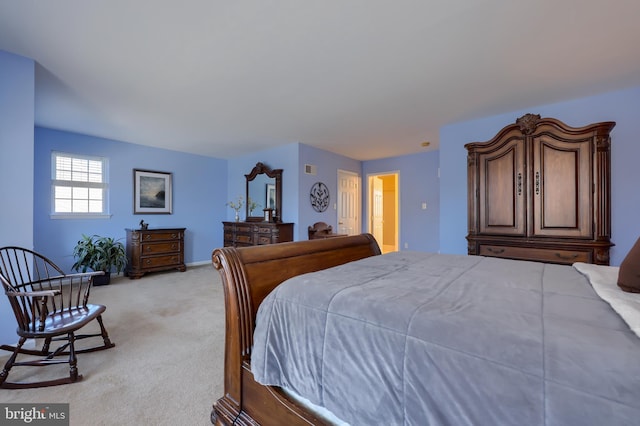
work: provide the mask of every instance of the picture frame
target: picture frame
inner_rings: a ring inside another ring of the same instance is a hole
[[[172,173],[138,169],[133,169],[134,189],[134,214],[172,214]]]
[[[276,193],[275,184],[266,184],[265,199],[265,209],[270,209],[275,210],[276,198]]]

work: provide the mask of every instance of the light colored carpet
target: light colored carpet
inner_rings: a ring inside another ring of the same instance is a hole
[[[190,267],[183,273],[175,271],[147,274],[137,281],[121,276],[112,276],[111,285],[92,288],[91,302],[107,305],[103,318],[111,339],[117,346],[108,350],[78,355],[78,369],[85,379],[76,383],[52,387],[20,390],[0,389],[0,401],[8,403],[70,403],[70,426],[117,425],[210,425],[210,413],[213,402],[223,395],[224,332],[225,328],[223,290],[218,272],[210,265]],[[54,370],[53,378],[68,374],[68,366],[64,364],[59,366],[35,367],[16,367],[10,372],[9,381],[40,378]],[[0,350],[0,365],[4,365],[9,353]]]

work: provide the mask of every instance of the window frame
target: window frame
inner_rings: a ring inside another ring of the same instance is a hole
[[[109,162],[107,157],[96,156],[65,152],[57,151],[52,151],[51,156],[51,168],[50,217],[53,219],[101,219],[110,218],[109,207],[109,191],[108,170]],[[79,188],[97,188],[102,190],[102,212],[56,212],[56,187]],[[65,180],[60,180],[56,179],[57,173],[57,157],[65,157],[87,161],[98,161],[102,163],[101,182],[97,182]]]

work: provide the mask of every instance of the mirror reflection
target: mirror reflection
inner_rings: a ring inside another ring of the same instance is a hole
[[[275,222],[280,222],[282,217],[282,202],[281,198],[282,188],[282,169],[272,169],[266,165],[259,162],[246,177],[246,215],[247,221],[258,221],[270,219]],[[272,209],[269,214],[265,213],[264,209]]]
[[[249,191],[247,200],[253,201],[256,207],[253,212],[249,211],[249,216],[260,216],[264,208],[271,208],[275,209],[275,178],[270,177],[265,174],[260,174],[254,178],[254,180],[249,182]],[[249,204],[249,209],[252,207]]]

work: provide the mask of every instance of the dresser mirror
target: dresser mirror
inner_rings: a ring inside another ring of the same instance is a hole
[[[259,161],[249,174],[245,174],[246,180],[246,221],[263,221],[268,218],[275,222],[281,222],[282,214],[282,169],[272,169],[268,166]],[[249,200],[256,203],[257,206],[252,212]],[[265,211],[265,209],[273,209]]]

